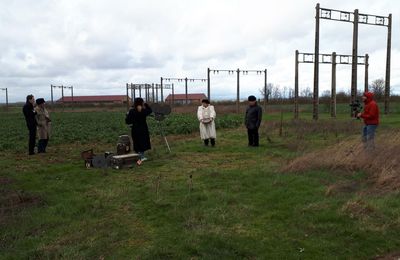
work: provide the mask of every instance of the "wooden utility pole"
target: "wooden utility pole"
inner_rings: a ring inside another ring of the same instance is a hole
[[[314,80],[313,99],[313,118],[314,120],[318,120],[318,116],[319,96],[319,44],[320,24],[320,6],[319,2],[316,6],[316,13],[315,20],[316,18],[315,36],[315,40],[314,61]]]

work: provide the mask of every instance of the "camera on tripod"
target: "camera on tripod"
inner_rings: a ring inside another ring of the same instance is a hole
[[[363,108],[359,100],[355,100],[355,101],[348,105],[351,107],[352,115],[355,118],[360,119],[360,117],[358,117],[358,114],[361,113],[361,112]]]

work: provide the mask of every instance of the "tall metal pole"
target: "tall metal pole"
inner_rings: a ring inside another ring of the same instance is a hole
[[[53,94],[53,86],[51,83],[51,101],[52,105],[54,105]]]
[[[136,90],[134,86],[133,85],[132,83],[130,86],[131,93],[131,97],[132,103],[133,104],[135,98],[135,94]]]
[[[188,104],[188,79],[186,76],[185,81],[185,104]]]
[[[267,91],[267,69],[265,69],[264,72],[264,77],[265,75],[264,80],[264,112],[266,112],[267,104],[267,96],[268,98]]]
[[[129,97],[129,85],[130,84],[126,83],[126,98],[127,110],[129,110],[129,104],[130,106]]]
[[[320,25],[319,27],[320,21],[320,6],[319,2],[316,6],[316,13],[315,20],[316,18],[315,37],[315,41],[314,62],[314,80],[313,101],[313,118],[314,120],[318,120],[318,116],[319,96],[319,37]]]
[[[71,86],[71,93],[72,103],[74,103],[74,97],[73,86]]]
[[[369,88],[369,81],[368,83],[369,79],[368,80],[369,76],[369,55],[367,54],[365,54],[365,75],[364,88],[364,92],[368,92]]]
[[[64,96],[64,87],[62,84],[61,88],[62,96],[62,104],[63,112],[65,107]]]
[[[8,100],[8,88],[5,88],[6,94],[6,109],[8,110],[9,103]]]
[[[172,105],[176,104],[175,103],[175,99],[174,94],[175,96],[174,91],[174,83],[172,83]]]
[[[161,99],[161,103],[165,102],[164,101],[163,92],[163,77],[161,77],[160,93]]]
[[[239,114],[240,97],[240,69],[237,69],[237,92],[236,107],[236,112]]]
[[[152,102],[155,103],[155,97],[154,94],[155,96],[154,89],[154,83],[152,83]]]
[[[299,62],[298,60],[299,52],[297,49],[295,52],[295,84],[294,103],[294,118],[297,119],[299,118],[299,79]]]
[[[159,94],[157,93],[159,93],[158,89],[159,91],[159,86],[156,84],[155,88],[156,92],[156,103],[160,102],[159,101]]]
[[[385,84],[385,88],[384,107],[384,113],[387,114],[389,113],[390,93],[390,78],[391,58],[391,45],[392,25],[392,14],[389,14],[388,21],[388,29],[387,48],[386,67]]]
[[[209,100],[210,101],[211,101],[210,92],[210,68],[207,68],[207,97]]]
[[[336,117],[336,78],[336,52],[333,52],[332,55],[332,69],[331,88],[331,117],[337,118]]]
[[[358,9],[355,9],[354,13],[353,30],[353,38],[352,59],[352,72],[351,79],[351,103],[354,103],[356,99],[357,93],[357,77],[358,57],[358,27],[359,13]],[[351,117],[353,112],[350,109],[350,111]]]

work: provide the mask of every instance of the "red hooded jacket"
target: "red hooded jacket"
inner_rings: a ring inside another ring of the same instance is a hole
[[[365,92],[364,95],[367,99],[364,101],[365,105],[364,111],[361,115],[361,118],[363,118],[365,124],[368,125],[379,125],[379,109],[377,104],[374,100],[373,98],[374,94],[370,92]]]

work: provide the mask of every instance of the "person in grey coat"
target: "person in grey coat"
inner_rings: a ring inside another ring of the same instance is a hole
[[[258,130],[260,126],[262,119],[262,109],[259,105],[258,107],[257,101],[255,96],[252,95],[248,97],[248,101],[249,105],[247,109],[246,110],[245,121],[245,125],[247,129],[248,135],[248,146],[257,147],[259,146],[259,135]]]

